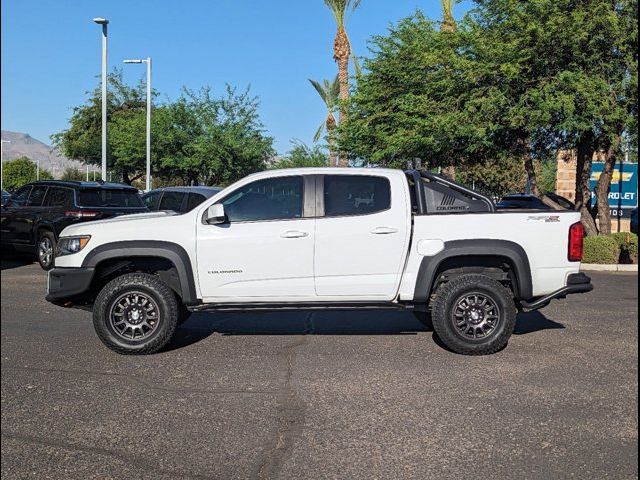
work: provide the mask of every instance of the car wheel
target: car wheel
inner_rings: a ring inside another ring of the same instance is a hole
[[[54,267],[56,244],[56,240],[54,234],[49,231],[44,230],[40,232],[38,239],[36,255],[41,268],[45,270],[49,270]]]
[[[434,330],[441,341],[454,352],[469,355],[484,355],[494,353],[505,347],[514,330],[517,312],[512,292],[496,280],[480,274],[471,274],[458,277],[441,286],[436,293],[432,306],[432,318]]]
[[[99,338],[110,349],[121,354],[152,354],[163,348],[172,338],[178,322],[178,306],[172,290],[156,276],[143,273],[129,273],[116,278],[104,286],[96,299],[93,309],[93,317],[94,327]]]

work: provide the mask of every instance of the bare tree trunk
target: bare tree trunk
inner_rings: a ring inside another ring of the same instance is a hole
[[[617,135],[614,140],[606,149],[604,167],[596,185],[597,213],[600,235],[607,235],[611,233],[611,225],[610,210],[608,198],[614,169],[617,159],[617,154],[620,142],[620,136]]]
[[[575,199],[576,211],[581,212],[581,221],[588,236],[593,236],[598,234],[598,230],[591,212],[591,194],[589,186],[593,156],[595,152],[595,148],[594,139],[592,133],[588,131],[581,139],[578,143],[577,148],[576,185]]]
[[[532,194],[541,200],[546,205],[556,210],[564,210],[563,207],[545,195],[541,190],[537,181],[537,176],[535,170],[534,162],[530,150],[528,141],[522,141],[523,155],[523,163],[528,179]]]
[[[330,111],[325,122],[327,133],[329,152],[329,166],[333,167],[338,165],[337,161],[337,157],[335,149],[335,139],[334,135],[336,124],[335,118]]]
[[[340,125],[347,120],[348,112],[349,84],[349,72],[348,67],[351,50],[347,34],[343,28],[339,28],[334,41],[334,58],[338,65],[339,93],[340,104],[339,117]],[[343,167],[348,167],[348,159],[346,153],[341,151],[339,154],[339,159],[338,166]]]

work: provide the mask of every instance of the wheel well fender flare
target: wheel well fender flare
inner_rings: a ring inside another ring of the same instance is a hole
[[[504,240],[488,239],[477,239],[472,240],[459,240],[444,242],[444,249],[435,255],[423,257],[420,264],[414,292],[414,301],[422,303],[428,301],[435,281],[438,270],[445,260],[456,257],[475,256],[500,257],[507,258],[513,266],[513,272],[517,285],[514,286],[519,299],[528,299],[532,297],[533,288],[530,264],[526,252],[521,246],[514,242]]]
[[[150,257],[163,258],[170,261],[175,267],[179,278],[182,301],[187,305],[198,303],[192,266],[189,256],[183,247],[173,242],[146,240],[122,241],[103,244],[90,251],[83,260],[82,267],[94,268],[101,262],[105,260],[129,257]]]

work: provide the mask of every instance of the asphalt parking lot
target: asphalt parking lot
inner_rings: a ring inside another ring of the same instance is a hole
[[[167,351],[147,357],[121,357],[104,348],[93,333],[90,312],[58,308],[44,301],[45,275],[35,264],[2,260],[1,346],[2,350],[2,479],[177,478],[391,479],[468,478],[637,478],[638,472],[638,279],[637,274],[592,274],[595,291],[556,302],[539,312],[519,315],[516,332],[507,348],[491,357],[464,357],[448,352],[434,341],[432,332],[407,312],[375,311],[195,314],[180,330],[177,338]]]

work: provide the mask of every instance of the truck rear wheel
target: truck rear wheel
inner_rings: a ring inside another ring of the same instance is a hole
[[[438,289],[432,305],[432,319],[435,332],[443,343],[454,352],[469,355],[483,355],[495,353],[506,345],[515,327],[516,317],[516,309],[512,292],[496,280],[480,274],[471,274],[458,277],[446,283]]]
[[[129,273],[116,278],[104,286],[96,299],[93,309],[93,317],[94,327],[99,338],[109,349],[121,354],[149,354],[157,352],[171,340],[178,322],[178,304],[172,290],[154,275],[142,273]]]

